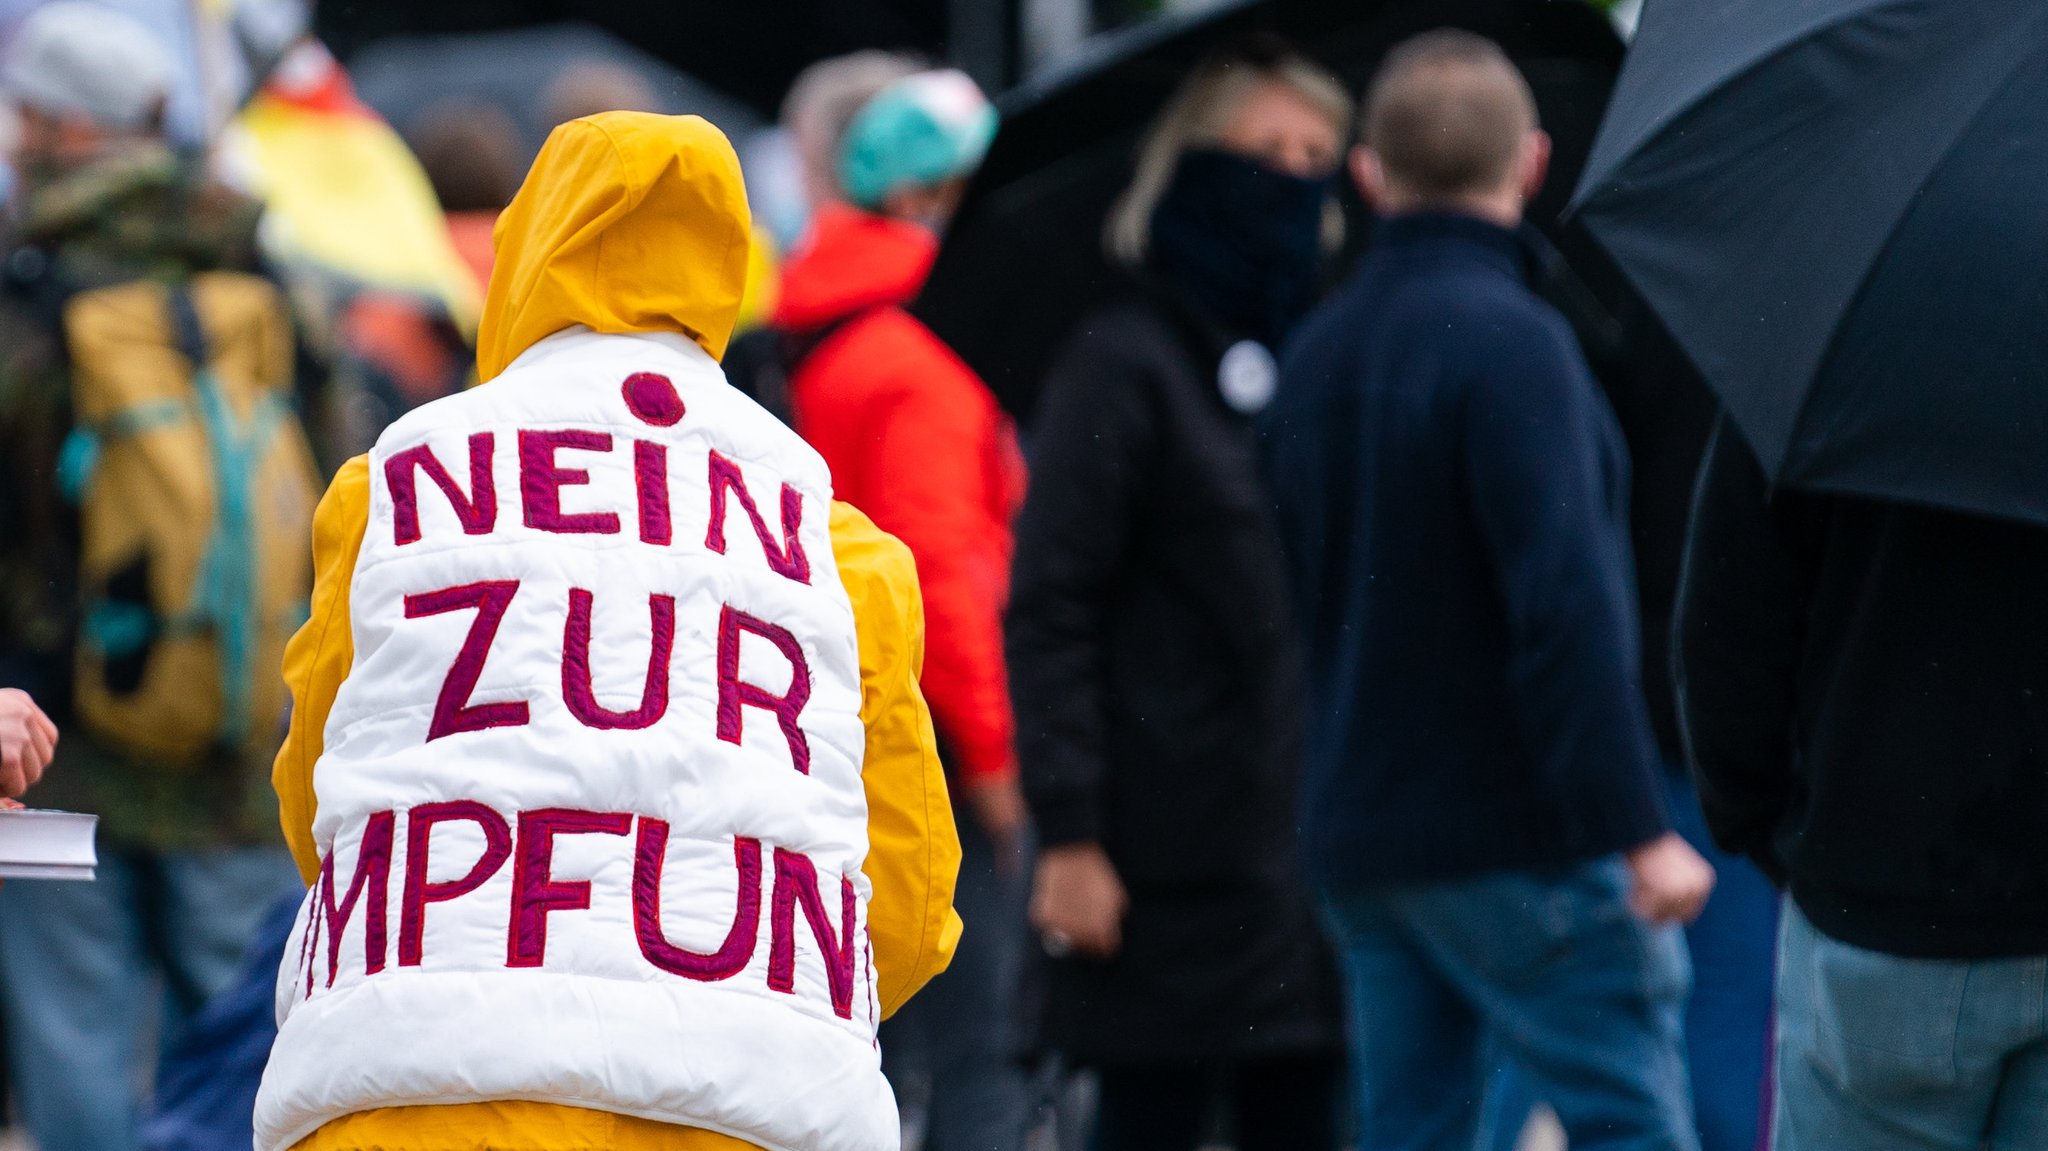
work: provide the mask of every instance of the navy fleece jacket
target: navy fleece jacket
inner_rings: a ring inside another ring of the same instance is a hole
[[[1310,654],[1308,749],[1303,788],[1303,833],[1312,873],[1331,891],[1445,879],[1504,869],[1559,867],[1643,844],[1666,830],[1657,753],[1641,692],[1636,609],[1626,521],[1627,455],[1617,427],[1565,321],[1529,290],[1527,253],[1512,232],[1469,217],[1418,214],[1384,223],[1363,265],[1301,328],[1284,362],[1281,389],[1265,424],[1269,471]]]

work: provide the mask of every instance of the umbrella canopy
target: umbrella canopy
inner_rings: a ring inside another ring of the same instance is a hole
[[[483,32],[571,21],[587,22],[771,116],[792,79],[808,64],[825,57],[869,47],[908,49],[935,57],[943,55],[953,23],[948,3],[937,0],[774,0],[751,3],[682,2],[661,4],[640,0],[348,0],[344,3],[310,3],[320,36],[353,65],[358,52],[389,37]],[[119,0],[124,3],[189,5],[193,0]],[[9,4],[35,3],[40,0],[0,0],[0,25],[4,25]],[[1006,6],[1016,0],[976,0],[974,7]]]
[[[2039,196],[2048,168],[2048,6],[1957,0],[1722,0],[1649,5],[1577,194],[1580,217],[1669,326],[1776,481],[1806,487],[2048,523],[2048,246],[2048,218]]]
[[[916,312],[986,380],[1011,412],[1027,416],[1053,352],[1084,314],[1118,283],[1101,253],[1102,223],[1112,202],[1129,179],[1138,137],[1187,73],[1207,54],[1261,30],[1281,33],[1324,61],[1356,94],[1390,46],[1411,35],[1444,25],[1466,28],[1498,40],[1532,83],[1544,124],[1556,142],[1551,185],[1531,208],[1538,226],[1553,227],[1589,148],[1622,59],[1622,44],[1602,13],[1580,0],[1237,0],[1198,16],[1164,18],[1101,39],[1070,63],[1001,97],[1002,127],[953,224]],[[1355,250],[1367,231],[1364,209],[1346,191]]]
[[[765,126],[762,116],[747,106],[597,27],[574,22],[500,31],[391,37],[366,47],[351,58],[351,70],[363,99],[402,130],[410,130],[415,117],[446,99],[490,102],[509,111],[521,128],[529,160],[556,123],[556,109],[550,106],[560,79],[592,66],[614,70],[622,82],[638,81],[652,106],[644,110],[702,115],[737,141]]]

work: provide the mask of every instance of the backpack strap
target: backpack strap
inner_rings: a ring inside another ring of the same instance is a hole
[[[782,344],[782,361],[791,380],[807,360],[825,343],[835,335],[859,322],[897,306],[884,304],[858,309],[815,327],[799,330],[784,329],[780,332]]]
[[[180,281],[167,286],[172,334],[178,349],[191,363],[195,379],[206,370],[210,360],[209,345],[193,296],[190,281]]]
[[[98,466],[105,441],[135,436],[199,416],[192,402],[185,399],[163,399],[122,409],[89,424],[73,421],[57,456],[55,468],[59,492],[74,505],[78,504]],[[15,249],[7,258],[0,280],[6,291],[32,308],[57,335],[54,345],[68,371],[70,355],[69,341],[64,336],[67,306],[83,290],[58,273],[46,251],[32,245]],[[172,288],[172,324],[174,340],[196,367],[206,362],[205,336],[189,292],[180,286]]]
[[[814,327],[800,328],[769,326],[752,329],[733,340],[722,363],[729,382],[786,425],[795,427],[790,391],[791,382],[809,357],[835,334],[859,320],[885,309],[885,305],[858,309]]]
[[[216,643],[223,713],[217,740],[224,745],[237,745],[249,734],[252,706],[252,672],[260,606],[252,486],[263,453],[287,413],[274,395],[259,397],[248,421],[238,419],[211,365],[209,344],[189,280],[168,287],[168,302],[173,338],[191,365],[193,390],[211,453],[215,488],[214,523],[190,604],[179,623],[210,625]]]

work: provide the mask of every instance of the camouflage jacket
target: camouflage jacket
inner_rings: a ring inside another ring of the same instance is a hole
[[[208,179],[196,163],[155,144],[137,144],[68,170],[27,168],[13,224],[0,247],[5,286],[0,292],[0,685],[29,689],[64,728],[56,762],[28,799],[33,805],[94,812],[102,817],[103,843],[161,849],[180,849],[274,840],[278,834],[266,763],[223,762],[168,770],[99,748],[74,725],[68,725],[72,653],[79,609],[76,511],[58,490],[58,454],[70,428],[69,380],[55,302],[62,292],[148,278],[175,280],[206,270],[256,270],[258,205]]]

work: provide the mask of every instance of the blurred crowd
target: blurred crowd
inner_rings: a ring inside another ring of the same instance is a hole
[[[1883,999],[1882,986],[1804,985],[1770,1065],[1780,907],[1769,803],[1702,809],[1685,753],[1652,724],[1628,516],[1629,448],[1571,328],[1542,294],[1556,255],[1522,218],[1550,159],[1527,83],[1493,43],[1442,30],[1397,47],[1362,94],[1287,42],[1253,39],[1200,63],[1155,116],[1099,239],[1117,281],[1062,343],[1022,424],[912,309],[999,122],[991,100],[963,73],[879,50],[819,62],[799,77],[747,165],[755,225],[740,332],[723,360],[730,383],[797,431],[830,465],[833,491],[910,549],[927,620],[922,676],[962,842],[954,904],[966,926],[949,968],[880,1029],[909,1144],[939,1151],[1516,1147],[1534,1112],[1552,1113],[1574,1147],[1730,1151],[1777,1147],[1923,1146],[1849,1141],[1829,1117],[1866,1087],[1819,1082],[1830,992]],[[358,98],[347,70],[299,25],[241,36],[248,91],[202,148],[165,118],[179,66],[149,28],[83,0],[50,0],[12,33],[0,69],[15,124],[0,300],[0,790],[101,817],[97,883],[10,882],[0,890],[0,991],[13,1115],[41,1151],[245,1148],[285,934],[306,888],[281,843],[271,765],[291,702],[274,670],[309,608],[306,546],[322,482],[402,413],[471,385],[494,223],[519,190],[541,130],[603,110],[669,111],[642,70],[608,61],[559,67],[516,108],[491,92],[436,93],[396,127]],[[1688,700],[1696,769],[1709,796],[1787,789],[1723,741],[1794,742],[1796,724],[1761,733],[1736,669],[1752,654],[1824,665],[1828,651],[1753,653],[1719,630],[1755,596],[1707,560],[1692,575]],[[1346,244],[1345,186],[1374,212],[1365,257],[1339,268]],[[1784,938],[1804,956],[1830,939],[1792,905]]]

